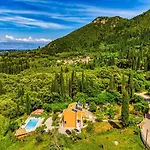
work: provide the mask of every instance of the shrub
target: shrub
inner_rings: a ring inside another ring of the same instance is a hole
[[[87,125],[86,131],[91,133],[92,131],[93,133],[94,127],[94,126],[92,122],[90,120],[88,123],[88,127]]]
[[[143,113],[147,113],[149,109],[148,103],[144,100],[140,102],[135,104],[134,106],[134,110],[137,111],[139,111]]]
[[[13,132],[14,131],[19,128],[18,123],[16,121],[12,121],[9,123],[8,130]]]
[[[97,108],[96,104],[94,103],[96,102],[91,102],[89,106],[90,111],[92,112],[96,112]]]
[[[78,92],[74,98],[75,101],[79,102],[84,105],[85,105],[86,101],[86,100],[88,97],[88,95],[84,93],[80,93]]]
[[[140,123],[143,119],[143,117],[135,117],[134,115],[130,115],[129,118],[129,124],[130,126],[134,126]]]
[[[49,104],[45,103],[44,104],[43,109],[47,111],[47,112],[51,112],[52,110]]]
[[[81,140],[85,139],[85,135],[82,133],[76,135],[77,137],[77,139]]]
[[[52,126],[58,126],[59,124],[58,115],[57,114],[53,114],[52,118],[53,122],[52,121]]]
[[[139,135],[141,131],[139,127],[135,126],[134,131],[133,129],[134,134]]]
[[[36,130],[38,133],[42,134],[46,131],[44,130],[46,127],[44,124],[43,126],[39,126],[41,127],[36,128]]]
[[[53,114],[52,119],[54,121],[56,121],[58,117],[58,115],[57,114]]]
[[[116,110],[111,106],[109,106],[107,110],[107,114],[111,120],[112,119],[115,117]]]
[[[96,118],[97,116],[97,121],[100,122],[103,120],[104,116],[105,115],[101,112],[99,112],[98,114],[97,112]]]
[[[134,95],[133,99],[129,102],[131,103],[135,103],[140,102],[144,100],[141,96],[135,95]]]
[[[37,135],[35,139],[36,141],[36,143],[40,143],[44,140],[43,139],[41,135]]]

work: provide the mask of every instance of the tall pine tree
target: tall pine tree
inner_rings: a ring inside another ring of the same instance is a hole
[[[29,115],[31,111],[31,106],[29,94],[27,92],[26,97],[26,111],[27,115]]]
[[[78,85],[75,71],[72,71],[71,77],[69,85],[70,91],[69,89],[70,93],[70,96],[73,98],[76,94],[78,90]]]
[[[58,87],[59,87],[58,84],[57,77],[58,77],[57,73],[55,73],[55,77],[53,81],[52,79],[51,88],[51,92],[59,92]]]
[[[61,67],[60,80],[60,90],[61,96],[64,96],[65,94],[65,86],[64,82],[63,69]]]
[[[122,123],[124,127],[127,127],[129,123],[129,98],[128,93],[124,88],[123,92],[122,103],[122,113],[121,111],[122,119]]]
[[[85,79],[84,75],[84,71],[82,71],[82,75],[81,88],[81,92],[85,91],[84,90]]]
[[[115,88],[114,79],[114,75],[111,75],[110,78],[110,83],[109,87],[110,91],[113,91]]]
[[[2,81],[0,79],[0,95],[4,94],[5,92],[4,88],[3,87]]]
[[[123,73],[122,80],[122,85],[121,90],[122,88],[121,92],[123,93],[123,91],[126,87],[126,79],[124,74]]]
[[[131,70],[129,77],[128,85],[129,83],[128,90],[130,98],[133,98],[134,96],[134,91],[135,93],[134,87],[133,74],[133,72]]]

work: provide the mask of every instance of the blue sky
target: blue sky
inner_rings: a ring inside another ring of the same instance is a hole
[[[78,28],[90,22],[94,19],[99,16],[121,16],[127,18],[131,18],[143,12],[148,10],[150,7],[150,0],[1,0],[0,3],[0,49],[29,49],[36,48],[39,46],[43,46],[53,40],[60,37],[65,35]]]

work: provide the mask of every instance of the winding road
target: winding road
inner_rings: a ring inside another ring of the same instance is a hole
[[[145,119],[144,119],[142,124],[143,124],[141,128],[141,133],[145,141],[150,148],[150,109],[149,112],[146,114]],[[137,95],[138,95],[142,97],[146,100],[147,100],[149,104],[149,109],[150,107],[150,96],[146,95],[146,92],[142,92],[144,93],[136,94]]]

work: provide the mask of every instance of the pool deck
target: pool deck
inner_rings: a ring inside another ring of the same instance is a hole
[[[36,128],[41,126],[44,119],[45,118],[38,117],[40,118],[32,117],[30,115],[30,118],[29,116],[25,122],[25,124],[20,127],[23,128],[24,128],[26,129],[26,133],[28,133],[36,130]],[[31,119],[38,119],[38,122],[35,127],[30,130],[28,130],[24,127],[26,127],[26,126]]]
[[[50,118],[48,118],[45,122],[46,127],[45,131],[48,132],[48,131],[53,129],[54,127],[52,125],[52,121],[53,123],[52,118],[51,116]]]

